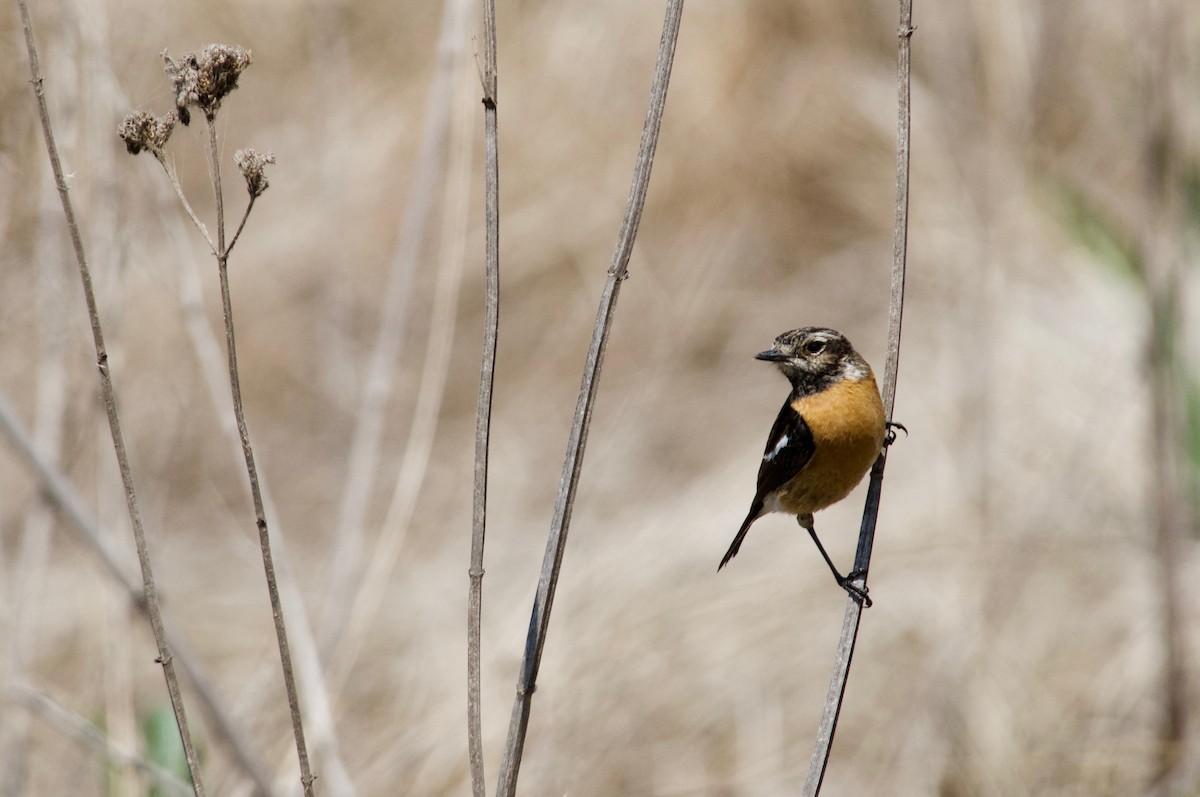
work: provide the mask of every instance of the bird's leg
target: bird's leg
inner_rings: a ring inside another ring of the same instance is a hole
[[[866,607],[871,607],[873,602],[867,593],[868,589],[865,584],[861,587],[851,582],[855,579],[865,574],[859,571],[853,571],[845,576],[841,575],[824,548],[815,531],[813,517],[810,512],[797,516],[798,523],[808,531],[823,558],[830,569],[837,583],[852,596],[858,599]]]
[[[899,429],[904,432],[907,437],[908,431],[904,425],[900,423],[891,421],[886,421],[886,432],[884,442],[884,447],[886,448],[896,441],[897,437],[895,430]]]

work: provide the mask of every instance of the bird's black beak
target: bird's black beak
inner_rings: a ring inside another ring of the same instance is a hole
[[[764,361],[775,362],[780,362],[789,359],[788,355],[785,354],[776,349],[772,349],[760,352],[755,355],[755,359]]]

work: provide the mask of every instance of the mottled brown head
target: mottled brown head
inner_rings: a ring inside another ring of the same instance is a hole
[[[772,348],[754,355],[757,359],[775,363],[790,381],[796,393],[803,395],[816,393],[843,379],[857,381],[873,376],[870,367],[842,334],[833,329],[818,327],[806,327],[783,333],[776,338]]]

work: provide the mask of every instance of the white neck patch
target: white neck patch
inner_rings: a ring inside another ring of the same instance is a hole
[[[843,374],[846,378],[855,381],[860,381],[866,378],[870,375],[870,368],[860,363],[849,361],[844,364]]]

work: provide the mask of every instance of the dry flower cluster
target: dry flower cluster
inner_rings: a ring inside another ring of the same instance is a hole
[[[448,2],[446,15],[374,0],[288,12],[264,0],[186,2],[162,11],[103,0],[40,23],[45,87],[94,268],[97,299],[164,602],[272,788],[295,788],[296,759],[249,516],[251,503],[232,421],[211,266],[170,186],[123,153],[136,148],[170,163],[186,196],[205,197],[213,176],[169,115],[134,114],[113,137],[120,113],[162,97],[162,76],[147,68],[147,41],[184,52],[211,18],[255,52],[255,80],[238,80],[249,53],[175,59],[170,103],[205,115],[238,83],[220,118],[230,141],[265,141],[287,168],[238,245],[232,295],[247,311],[237,331],[246,407],[269,492],[266,510],[304,604],[288,631],[309,622],[328,709],[307,701],[319,794],[467,794],[463,654],[471,463],[482,307],[481,106],[468,3]],[[915,6],[912,232],[902,382],[895,416],[911,430],[889,464],[865,621],[824,794],[1112,796],[1195,793],[1200,786],[1195,699],[1200,638],[1200,561],[1193,536],[1161,555],[1149,492],[1166,457],[1148,430],[1158,411],[1146,365],[1159,263],[1194,263],[1200,108],[1195,102],[1200,9],[1184,0],[975,3],[930,0]],[[842,328],[877,368],[882,362],[894,184],[895,12],[888,5],[767,3],[688,5],[646,212],[610,344],[520,779],[527,794],[795,794],[802,781],[845,600],[793,522],[767,519],[733,571],[712,573],[748,499],[764,433],[786,386],[750,358],[782,330],[813,322]],[[76,276],[66,269],[61,211],[39,139],[20,47],[0,51],[0,419],[21,421],[31,446],[71,485],[67,511],[46,508],[44,487],[5,432],[0,472],[0,794],[144,794],[164,697],[153,644],[120,574],[136,573]],[[661,7],[535,2],[500,7],[499,94],[504,278],[489,505],[482,713],[488,773],[495,773],[562,452],[641,123]],[[189,701],[213,794],[246,793],[256,785],[210,716]],[[1189,385],[1198,367],[1194,268],[1175,278],[1175,372]],[[850,562],[859,509],[853,497],[820,519],[834,560]],[[351,447],[363,407],[379,407],[378,458],[359,485]],[[372,361],[384,303],[399,294],[395,368],[382,383]],[[363,496],[361,534],[334,535],[341,499],[352,487]],[[103,561],[76,533],[80,513],[97,532]],[[1175,572],[1174,626],[1165,619],[1167,572]]]

